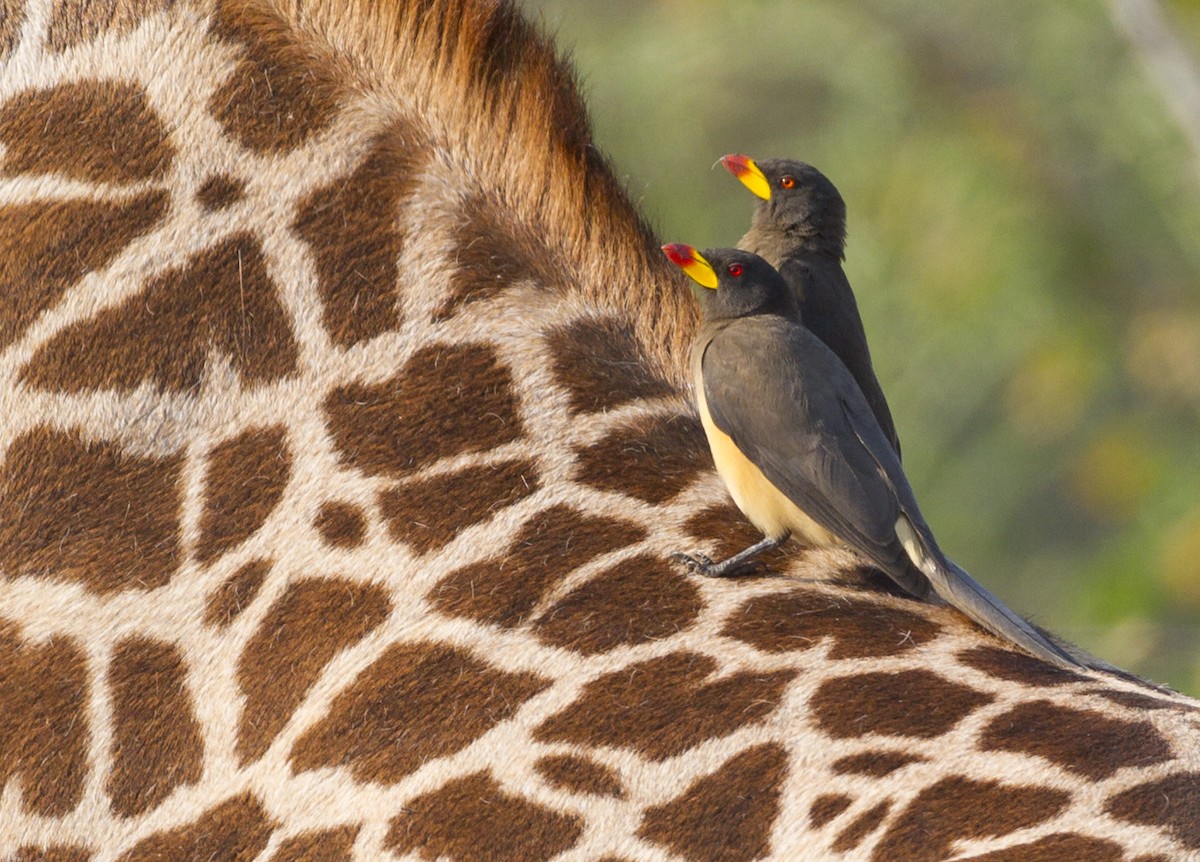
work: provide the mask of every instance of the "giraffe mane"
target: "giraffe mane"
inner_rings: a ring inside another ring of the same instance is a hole
[[[677,384],[684,384],[684,358],[699,317],[689,292],[658,251],[659,240],[638,212],[593,139],[591,123],[572,68],[538,26],[527,19],[515,4],[473,0],[352,0],[347,4],[332,0],[224,0],[219,9],[227,18],[258,18],[258,38],[264,37],[263,7],[278,20],[277,38],[302,38],[307,49],[324,53],[344,84],[381,94],[407,114],[419,116],[436,149],[459,160],[463,170],[483,185],[481,192],[499,199],[525,228],[568,264],[561,283],[546,285],[581,297],[584,301],[626,313],[652,362]]]

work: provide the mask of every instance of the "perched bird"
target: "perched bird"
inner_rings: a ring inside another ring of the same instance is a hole
[[[795,296],[806,326],[840,358],[859,385],[891,446],[900,456],[900,444],[887,401],[875,375],[857,303],[841,264],[845,256],[846,206],[834,184],[817,169],[803,162],[770,158],[757,163],[748,156],[733,154],[722,157],[721,163],[760,199],[755,208],[750,228],[738,243],[739,248],[761,255],[779,271]]]
[[[711,576],[735,575],[761,553],[792,537],[816,546],[841,545],[858,552],[916,597],[931,598],[931,591],[990,631],[1057,665],[1077,666],[1076,662],[943,555],[921,513],[899,460],[853,377],[834,353],[798,321],[790,288],[764,258],[738,249],[709,249],[702,254],[682,243],[662,246],[666,255],[702,287],[703,323],[692,350],[692,365],[699,411],[718,472],[738,507],[766,538],[721,563],[702,556],[676,555],[694,571]]]

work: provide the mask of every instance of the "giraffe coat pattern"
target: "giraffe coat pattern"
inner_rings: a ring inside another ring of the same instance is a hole
[[[947,611],[892,594],[844,551],[800,551],[769,557],[774,577],[706,584],[681,576],[665,558],[676,547],[735,548],[754,530],[733,513],[711,464],[680,360],[697,327],[693,302],[596,149],[569,69],[513,5],[475,0],[104,0],[4,0],[0,23],[0,859],[135,862],[142,860],[664,860],[1022,858],[1185,859],[1200,852],[1200,704],[1121,675],[1059,671],[1012,652]]]

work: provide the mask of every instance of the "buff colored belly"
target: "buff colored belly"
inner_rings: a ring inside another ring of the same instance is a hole
[[[764,535],[775,538],[789,532],[795,540],[803,544],[822,546],[841,544],[834,535],[811,519],[767,479],[760,469],[741,453],[730,437],[716,427],[710,416],[705,399],[702,384],[697,380],[697,395],[699,411],[717,470],[737,506]]]

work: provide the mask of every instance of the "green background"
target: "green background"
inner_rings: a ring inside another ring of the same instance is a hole
[[[1200,695],[1200,153],[1167,105],[1175,88],[1160,86],[1105,2],[834,0],[827,2],[528,2],[527,7],[573,55],[595,123],[597,139],[662,238],[701,246],[734,245],[748,223],[753,198],[713,161],[726,152],[801,158],[820,167],[838,185],[850,209],[846,269],[858,297],[878,372],[903,439],[906,470],[943,547],[979,579],[1037,621],[1115,663]],[[1200,3],[1163,6],[1171,31],[1195,63],[1200,43]]]

